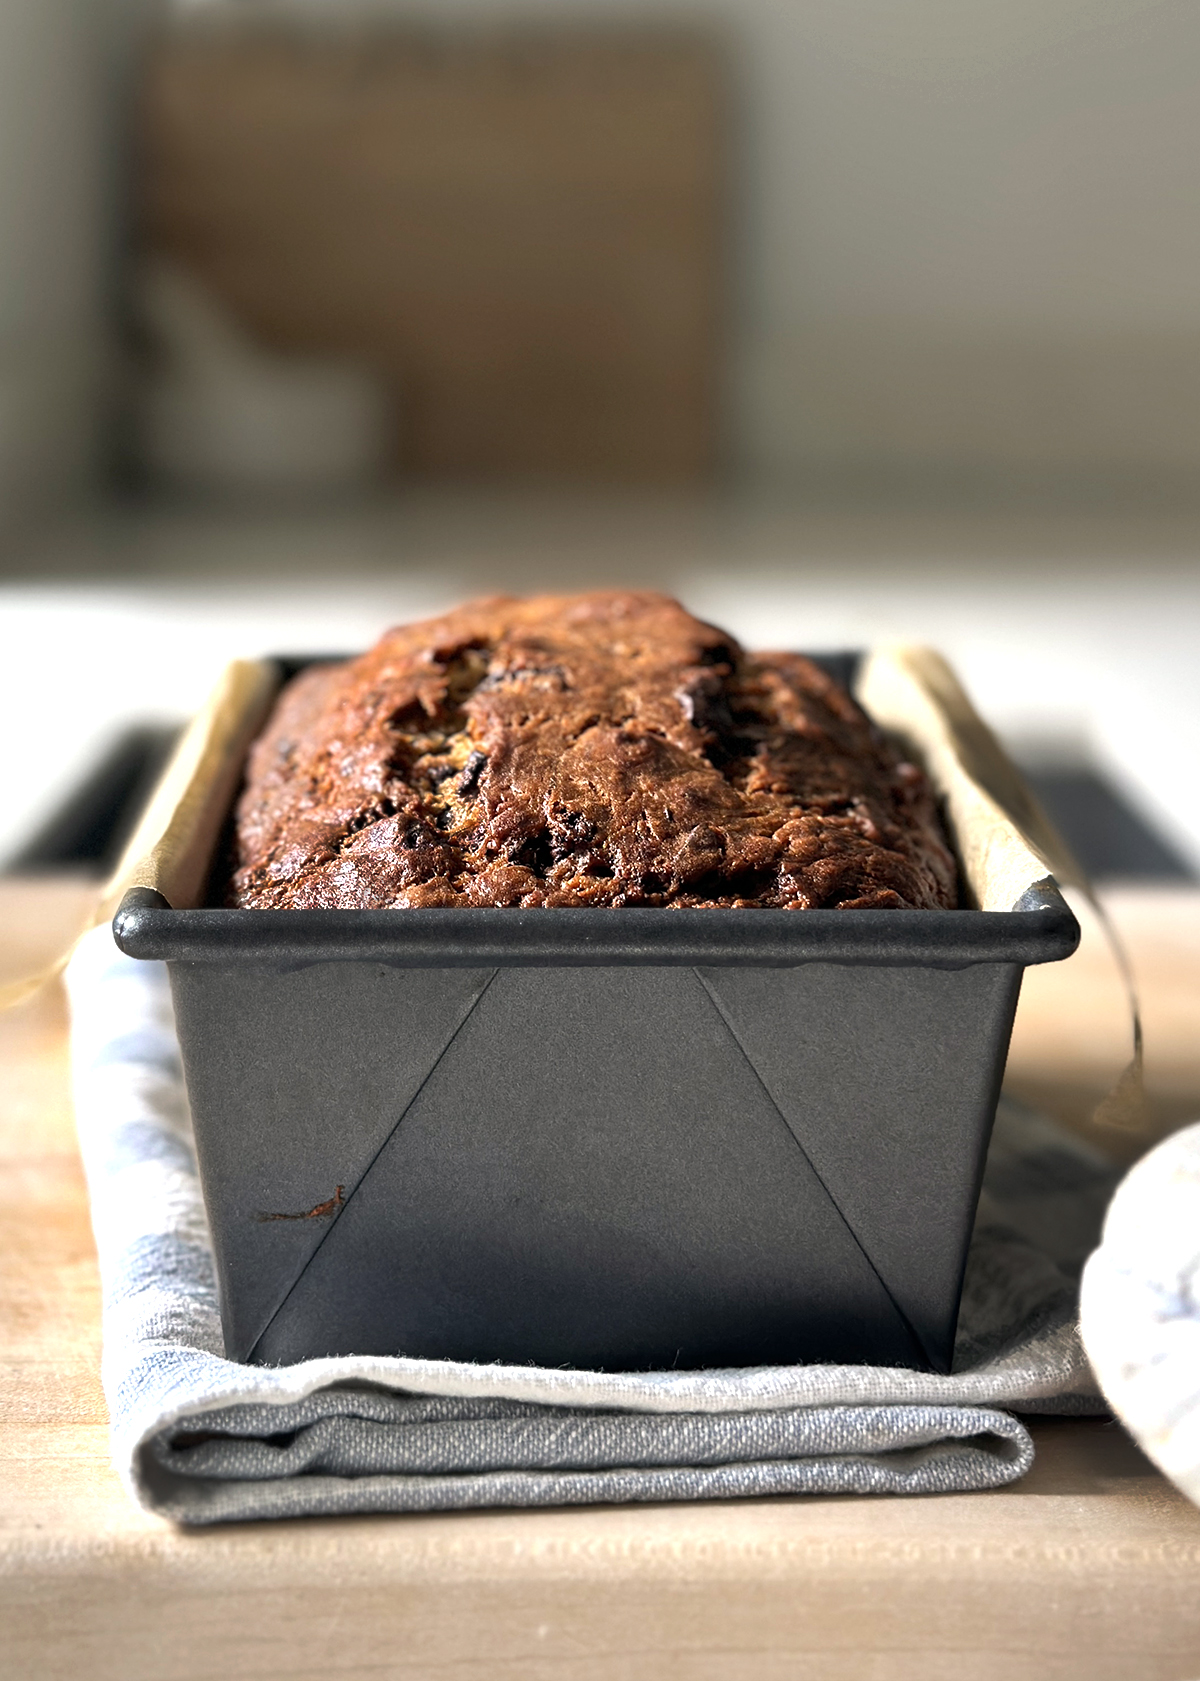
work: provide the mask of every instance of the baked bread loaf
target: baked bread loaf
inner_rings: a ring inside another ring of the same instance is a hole
[[[616,592],[477,601],[439,618],[393,629],[359,659],[306,669],[286,687],[251,755],[236,818],[229,904],[255,908],[582,906],[945,908],[956,904],[956,871],[924,772],[901,758],[839,686],[812,662],[791,653],[746,655],[734,640],[657,593]]]

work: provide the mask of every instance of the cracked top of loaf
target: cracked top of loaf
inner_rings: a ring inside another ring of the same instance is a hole
[[[944,908],[956,905],[956,871],[925,774],[895,751],[840,686],[809,660],[790,653],[746,654],[731,636],[692,617],[672,599],[647,591],[475,601],[441,617],[392,629],[367,653],[346,663],[310,667],[287,685],[251,754],[236,817],[229,904],[250,908],[585,906]]]

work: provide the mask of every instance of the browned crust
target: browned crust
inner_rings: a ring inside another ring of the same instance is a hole
[[[228,902],[255,908],[354,908],[436,906],[950,907],[956,903],[956,873],[924,774],[897,754],[840,687],[807,659],[787,653],[747,656],[730,636],[695,619],[672,599],[643,591],[476,601],[442,617],[393,629],[368,653],[344,665],[311,668],[288,685],[252,752],[236,818],[235,865]]]

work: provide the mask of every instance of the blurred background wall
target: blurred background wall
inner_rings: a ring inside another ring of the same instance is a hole
[[[91,455],[96,366],[100,352],[100,307],[97,101],[87,5],[81,0],[13,0],[0,10],[0,497],[9,516],[55,491],[79,484]]]
[[[0,8],[0,533],[97,487],[105,458],[104,433],[113,362],[116,259],[127,201],[126,138],[139,49],[157,0],[7,0]]]
[[[746,464],[781,475],[803,472],[1014,482],[1031,489],[1054,482],[1188,483],[1200,460],[1200,110],[1192,76],[1200,54],[1200,8],[1141,0],[734,0],[723,11],[742,41],[747,201],[739,352],[739,446]]]
[[[690,0],[558,0],[540,7],[503,0],[383,0],[370,15],[404,23],[702,25],[728,51],[728,127],[722,139],[727,243],[716,466],[742,480],[849,494],[1192,496],[1200,460],[1200,112],[1193,85],[1200,51],[1200,8],[1184,0]],[[203,3],[173,10],[150,0],[10,0],[0,12],[0,487],[6,520],[74,494],[100,472],[110,441],[114,258],[129,198],[123,173],[147,25],[212,13]],[[363,11],[329,0],[266,8],[244,0],[236,15],[362,27]]]

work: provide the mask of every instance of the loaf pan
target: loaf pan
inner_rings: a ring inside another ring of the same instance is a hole
[[[599,1369],[701,1368],[829,1361],[949,1370],[966,1253],[1023,967],[1069,956],[1080,931],[1053,878],[1059,846],[944,663],[927,650],[899,648],[842,663],[864,706],[930,770],[961,863],[963,910],[571,909],[255,911],[205,907],[205,883],[248,747],[291,663],[238,663],[184,739],[112,884],[115,940],[130,956],[167,961],[216,1259],[226,1351],[233,1360],[274,1363],[358,1353]]]

